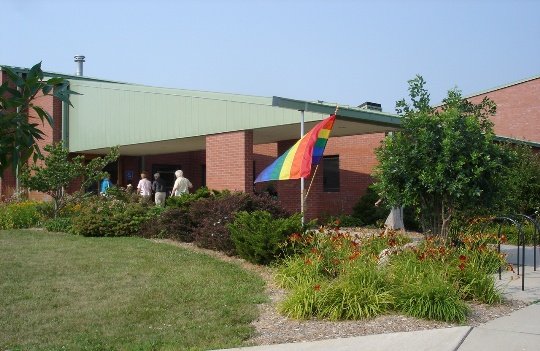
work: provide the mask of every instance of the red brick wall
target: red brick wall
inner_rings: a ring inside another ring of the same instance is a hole
[[[497,115],[491,118],[495,125],[494,130],[497,135],[505,136],[537,142],[540,142],[540,78],[519,84],[507,87],[468,99],[474,103],[478,103],[486,96],[494,101],[497,105]]]
[[[380,133],[367,135],[343,137],[330,137],[324,155],[329,156],[339,155],[340,181],[340,192],[323,192],[323,167],[322,163],[317,167],[313,167],[309,178],[305,179],[305,191],[307,195],[305,206],[305,216],[306,220],[317,218],[322,219],[324,215],[351,214],[353,207],[359,200],[373,180],[371,176],[372,170],[376,163],[374,149],[379,146],[384,134]],[[300,180],[276,181],[279,199],[287,209],[293,212],[300,212],[301,207]],[[278,144],[279,155],[283,154],[296,141],[285,141]],[[313,174],[315,177],[312,183]],[[261,171],[265,168],[261,166]],[[274,161],[272,159],[268,164]]]
[[[277,143],[272,143],[270,144],[266,144],[254,145],[253,152],[253,156],[255,168],[253,172],[254,174],[254,179],[269,165],[278,157],[277,148]],[[263,192],[269,186],[275,186],[275,182],[262,182],[254,185],[255,192]]]
[[[206,153],[207,185],[209,188],[219,190],[228,189],[232,191],[237,190],[247,192],[253,192],[253,130],[209,135],[206,138]]]

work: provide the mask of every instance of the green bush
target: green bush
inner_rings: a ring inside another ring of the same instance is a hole
[[[138,203],[128,203],[112,198],[101,196],[94,196],[81,204],[79,215],[73,218],[72,223],[74,234],[86,236],[130,236],[135,234],[139,231],[142,224],[150,220],[164,211],[162,208],[145,206]]]
[[[267,194],[253,195],[248,193],[223,191],[223,192],[214,197],[201,199],[192,202],[189,211],[189,215],[193,223],[193,236],[195,244],[200,247],[223,252],[228,255],[233,255],[237,254],[235,244],[232,242],[230,230],[226,226],[234,221],[234,213],[241,211],[253,212],[259,210],[263,210],[271,214],[273,218],[283,218],[289,215],[280,203]]]
[[[72,231],[72,227],[71,218],[59,217],[55,218],[52,218],[46,221],[44,227],[50,232],[60,232],[69,233]]]
[[[42,202],[30,201],[26,201],[22,202],[18,202],[4,203],[0,204],[0,229],[15,229],[37,227],[43,224],[43,218],[37,206]]]
[[[537,246],[540,242],[540,232],[537,228],[535,234],[535,227],[532,223],[528,222],[526,223],[522,223],[521,227],[523,234],[525,245],[533,245],[533,240],[535,235]],[[518,245],[518,239],[521,246],[522,245],[518,227],[514,225],[503,225],[501,229],[501,233],[505,235],[508,243],[514,245]],[[498,225],[496,230],[491,230],[491,232],[498,232]]]
[[[167,206],[165,210],[160,216],[154,217],[150,220],[142,224],[136,235],[145,238],[160,238],[178,240],[184,242],[194,242],[194,228],[198,225],[190,214],[191,207],[195,202],[207,199],[213,199],[222,195],[222,193],[214,190],[210,190],[206,187],[201,187],[194,193],[185,193],[179,196],[168,197],[166,201]]]
[[[381,197],[377,193],[372,185],[366,189],[366,193],[362,196],[358,202],[353,208],[353,217],[357,218],[365,225],[376,225],[382,221],[384,222],[389,213],[389,209],[384,206],[374,206],[375,202]]]
[[[234,243],[239,256],[250,262],[258,264],[268,264],[274,261],[283,254],[283,247],[286,241],[289,236],[302,230],[301,214],[296,214],[288,218],[282,218],[274,219],[271,214],[265,211],[258,210],[251,213],[244,211],[238,212],[234,214],[234,222],[226,226],[231,231],[231,239]]]
[[[185,193],[180,196],[172,196],[167,198],[166,201],[167,206],[175,208],[182,208],[188,210],[192,202],[201,199],[220,197],[221,192],[215,190],[211,190],[206,187],[201,187],[194,193]]]
[[[324,226],[350,227],[360,227],[364,226],[364,222],[360,218],[350,215],[343,215],[335,216],[323,215],[323,221],[322,221]]]
[[[113,186],[106,189],[106,193],[107,197],[114,199],[120,200],[126,202],[130,202],[132,203],[139,202],[140,196],[134,191],[129,191],[123,188],[115,186]]]

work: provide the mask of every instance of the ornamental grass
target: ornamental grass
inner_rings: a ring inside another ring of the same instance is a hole
[[[333,228],[323,228],[291,236],[287,244],[294,249],[295,254],[288,256],[276,266],[276,284],[291,291],[278,307],[280,312],[289,317],[303,319],[317,318],[321,319],[340,320],[372,318],[385,313],[400,313],[416,317],[464,324],[469,312],[467,301],[476,301],[490,304],[502,302],[501,293],[495,286],[493,275],[498,268],[506,265],[504,257],[496,252],[497,238],[489,234],[483,235],[468,233],[462,233],[457,244],[441,244],[432,238],[414,243],[406,235],[396,232],[370,234],[366,232],[353,233]]]

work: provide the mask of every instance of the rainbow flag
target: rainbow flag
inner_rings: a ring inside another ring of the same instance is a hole
[[[283,180],[305,178],[310,175],[311,165],[315,165],[320,163],[326,145],[336,117],[335,113],[318,124],[310,131],[306,134],[281,156],[275,160],[272,164],[259,174],[254,183],[274,180]]]

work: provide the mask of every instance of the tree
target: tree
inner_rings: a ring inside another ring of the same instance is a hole
[[[432,108],[424,80],[420,75],[409,81],[409,89],[412,106],[402,100],[397,102],[396,110],[402,117],[402,130],[394,135],[387,136],[376,151],[376,155],[379,162],[374,171],[375,178],[379,180],[377,187],[378,192],[387,199],[390,205],[412,205],[420,207],[420,220],[425,232],[446,239],[449,225],[454,215],[481,208],[489,208],[494,206],[497,198],[498,172],[503,169],[502,150],[494,141],[493,123],[488,118],[496,113],[496,104],[486,97],[480,104],[474,104],[462,98],[460,91],[456,89],[450,90],[441,107]]]
[[[48,155],[40,157],[42,164],[24,165],[22,169],[21,178],[22,185],[32,190],[36,190],[47,194],[51,196],[54,202],[54,216],[56,218],[60,210],[70,203],[75,201],[84,195],[84,190],[87,186],[100,180],[106,176],[106,172],[101,171],[108,164],[115,161],[119,157],[118,147],[113,147],[108,154],[103,157],[99,157],[92,159],[86,166],[84,163],[84,156],[80,155],[69,160],[69,150],[65,149],[62,141],[55,144],[45,146],[44,150],[48,152]],[[78,178],[83,178],[81,188],[70,196],[67,196],[65,190],[71,182]]]
[[[516,213],[530,215],[534,212],[540,209],[540,153],[533,153],[531,147],[524,144],[513,144],[507,143],[502,145],[508,160],[505,162],[506,168],[506,172],[501,175],[501,186],[504,192],[501,204],[501,213],[505,215],[516,214]]]
[[[9,166],[13,166],[12,170],[15,175],[18,167],[27,162],[32,155],[35,162],[42,153],[36,141],[43,139],[43,133],[39,128],[39,124],[31,122],[30,110],[34,110],[43,125],[47,123],[52,126],[54,121],[48,112],[33,103],[36,96],[41,95],[52,95],[62,101],[71,105],[69,98],[70,94],[77,94],[68,89],[68,85],[63,83],[64,79],[60,77],[51,78],[45,82],[40,62],[32,67],[24,77],[19,75],[7,67],[1,67],[7,74],[9,79],[0,86],[0,178]]]

